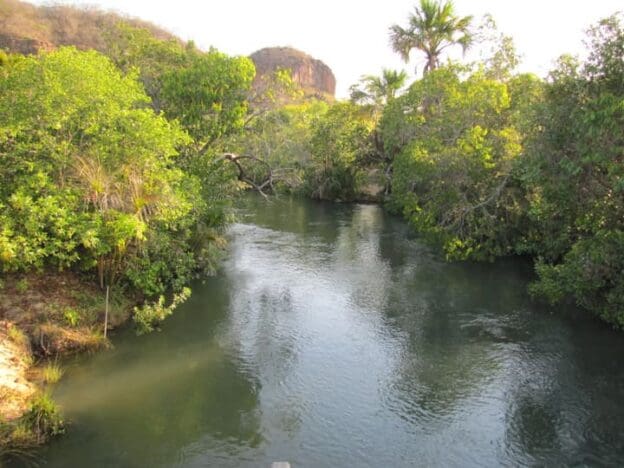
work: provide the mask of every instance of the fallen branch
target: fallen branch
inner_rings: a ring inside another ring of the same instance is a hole
[[[219,160],[226,160],[232,162],[237,167],[238,173],[238,180],[249,185],[267,199],[266,189],[269,188],[272,193],[276,192],[273,185],[274,179],[273,170],[267,162],[254,156],[242,155],[237,155],[233,153],[225,153]],[[266,177],[259,182],[250,177],[241,162],[241,161],[248,160],[256,162],[266,167],[267,170]]]

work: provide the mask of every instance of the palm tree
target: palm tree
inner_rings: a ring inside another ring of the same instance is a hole
[[[394,98],[396,94],[404,85],[407,78],[406,72],[387,69],[383,68],[381,76],[367,75],[362,77],[360,81],[362,87],[355,85],[351,87],[351,98],[353,102],[371,101],[376,105],[384,105]]]
[[[392,49],[400,54],[403,59],[407,64],[412,49],[418,49],[426,54],[426,63],[423,74],[438,68],[441,53],[450,46],[460,45],[464,52],[471,46],[473,38],[469,28],[472,20],[472,16],[459,17],[455,16],[454,5],[450,0],[443,3],[433,0],[420,0],[420,7],[415,7],[415,14],[411,14],[408,19],[410,25],[405,29],[397,25],[390,26]]]

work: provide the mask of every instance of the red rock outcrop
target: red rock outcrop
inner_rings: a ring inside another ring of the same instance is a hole
[[[324,62],[296,49],[288,47],[270,47],[256,51],[250,56],[256,67],[257,73],[256,80],[260,80],[262,76],[269,74],[278,69],[291,69],[293,80],[300,85],[306,94],[326,98],[334,98],[336,86],[336,79],[331,69]]]

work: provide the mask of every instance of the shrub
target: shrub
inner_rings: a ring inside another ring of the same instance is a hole
[[[190,297],[191,291],[189,288],[184,288],[180,293],[174,295],[172,302],[169,306],[165,306],[165,299],[162,294],[157,301],[151,304],[144,304],[143,306],[134,308],[134,320],[137,326],[138,334],[144,334],[152,331],[167,317],[172,314],[176,307],[184,302]]]
[[[38,441],[46,440],[48,437],[58,435],[64,433],[64,423],[61,417],[58,407],[47,393],[38,396],[34,399],[28,412],[23,416],[22,420],[33,432]]]

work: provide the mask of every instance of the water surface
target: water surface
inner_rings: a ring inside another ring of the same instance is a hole
[[[114,350],[73,360],[55,394],[71,423],[67,435],[53,442],[41,455],[49,467],[269,466],[272,461],[287,460],[295,467],[338,466],[342,467],[419,466],[622,465],[624,457],[624,337],[566,309],[554,314],[527,299],[526,286],[531,276],[530,265],[517,260],[488,264],[449,264],[409,234],[405,224],[372,205],[333,205],[291,200],[269,203],[253,198],[241,209],[239,222],[230,229],[230,254],[218,276],[194,285],[192,298],[165,322],[162,331],[137,338],[130,329],[116,334]]]

